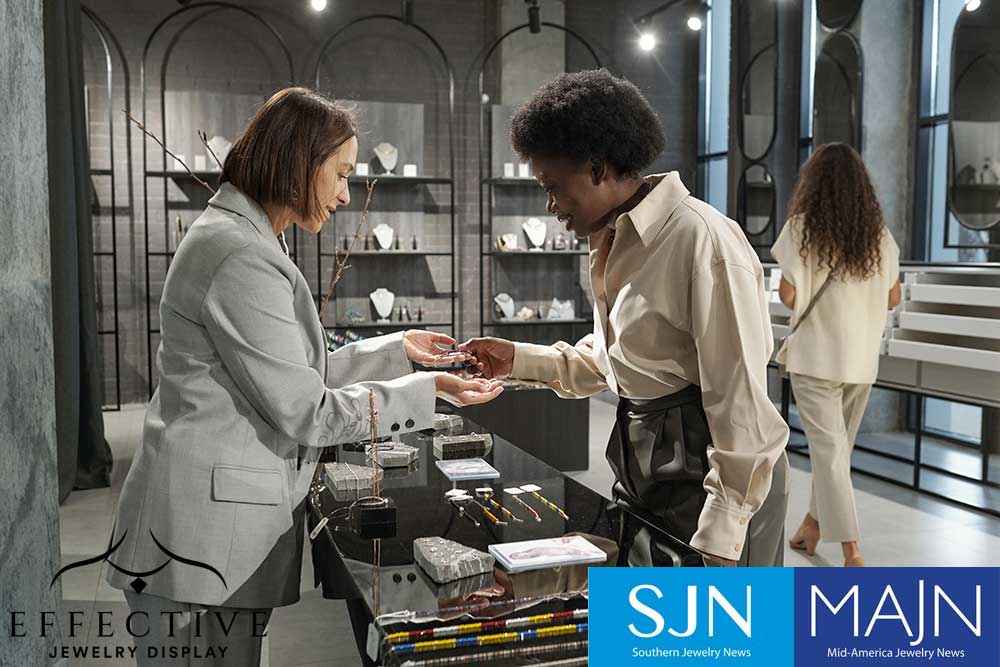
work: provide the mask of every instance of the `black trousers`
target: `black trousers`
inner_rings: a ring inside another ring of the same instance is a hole
[[[653,400],[620,399],[615,427],[608,442],[607,457],[617,479],[613,491],[617,503],[660,530],[652,530],[628,519],[629,514],[624,512],[620,532],[620,565],[643,566],[696,566],[702,564],[701,556],[689,546],[708,495],[702,484],[709,470],[707,451],[712,440],[702,402],[700,386],[692,385],[674,394]],[[774,466],[770,493],[747,527],[747,538],[737,563],[744,566],[781,566],[783,562],[783,540],[788,488],[788,461],[783,453]]]
[[[706,451],[712,440],[703,406],[700,386],[691,385],[675,394],[651,400],[619,399],[616,422],[608,443],[606,456],[617,479],[612,491],[616,500],[646,518],[652,518],[657,526],[686,545],[697,530],[699,516],[708,495],[702,485],[709,469]]]

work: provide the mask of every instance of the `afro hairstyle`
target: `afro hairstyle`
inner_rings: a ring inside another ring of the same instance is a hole
[[[622,176],[636,176],[653,162],[664,149],[665,139],[658,116],[636,85],[625,79],[616,77],[602,68],[560,75],[540,87],[515,113],[512,119],[510,137],[514,149],[523,157],[563,157],[580,161],[601,160],[612,166]]]

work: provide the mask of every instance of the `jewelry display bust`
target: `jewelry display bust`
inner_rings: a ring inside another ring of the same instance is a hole
[[[377,159],[386,174],[392,174],[397,164],[399,156],[398,148],[387,142],[382,142],[374,147],[374,152]]]
[[[509,319],[513,317],[515,312],[515,306],[514,301],[511,296],[505,293],[500,293],[495,296],[494,299],[495,304],[502,319]]]
[[[378,288],[369,295],[376,312],[380,316],[379,323],[389,323],[393,311],[393,307],[395,296],[392,292],[384,288]]]
[[[392,248],[394,237],[394,232],[393,228],[385,224],[380,224],[373,228],[372,232],[377,244],[379,250],[388,250]]]
[[[547,228],[544,222],[533,217],[528,219],[521,225],[526,235],[531,246],[530,250],[535,251],[541,251],[544,246],[547,234]]]

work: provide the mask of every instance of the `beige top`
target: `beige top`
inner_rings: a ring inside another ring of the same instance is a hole
[[[899,275],[899,248],[887,228],[883,227],[881,246],[881,265],[877,273],[865,280],[835,278],[794,334],[786,340],[775,360],[786,365],[788,372],[834,381],[855,384],[871,384],[875,382],[878,370],[880,343],[888,317],[888,296]],[[782,277],[796,288],[791,326],[795,325],[829,274],[829,268],[820,268],[816,253],[809,253],[803,262],[800,253],[802,241],[801,219],[793,218],[787,222],[772,249],[772,253],[782,270]]]
[[[749,518],[759,509],[770,489],[772,469],[788,441],[788,428],[767,396],[766,369],[773,347],[762,266],[737,224],[689,194],[676,172],[648,177],[655,187],[634,209],[618,217],[613,228],[591,237],[590,265],[594,297],[594,332],[573,346],[561,341],[551,346],[516,343],[512,377],[540,381],[567,398],[587,396],[607,388],[630,399],[650,399],[672,394],[693,383],[700,385],[713,444],[707,452],[711,469],[704,482],[709,496],[691,544],[697,550],[737,560],[742,550]]]

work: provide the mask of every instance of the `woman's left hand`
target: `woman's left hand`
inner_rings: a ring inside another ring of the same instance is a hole
[[[407,357],[410,361],[426,367],[433,367],[463,362],[474,358],[467,352],[459,352],[449,348],[455,344],[455,340],[444,334],[421,330],[407,330],[403,336],[403,343]]]

